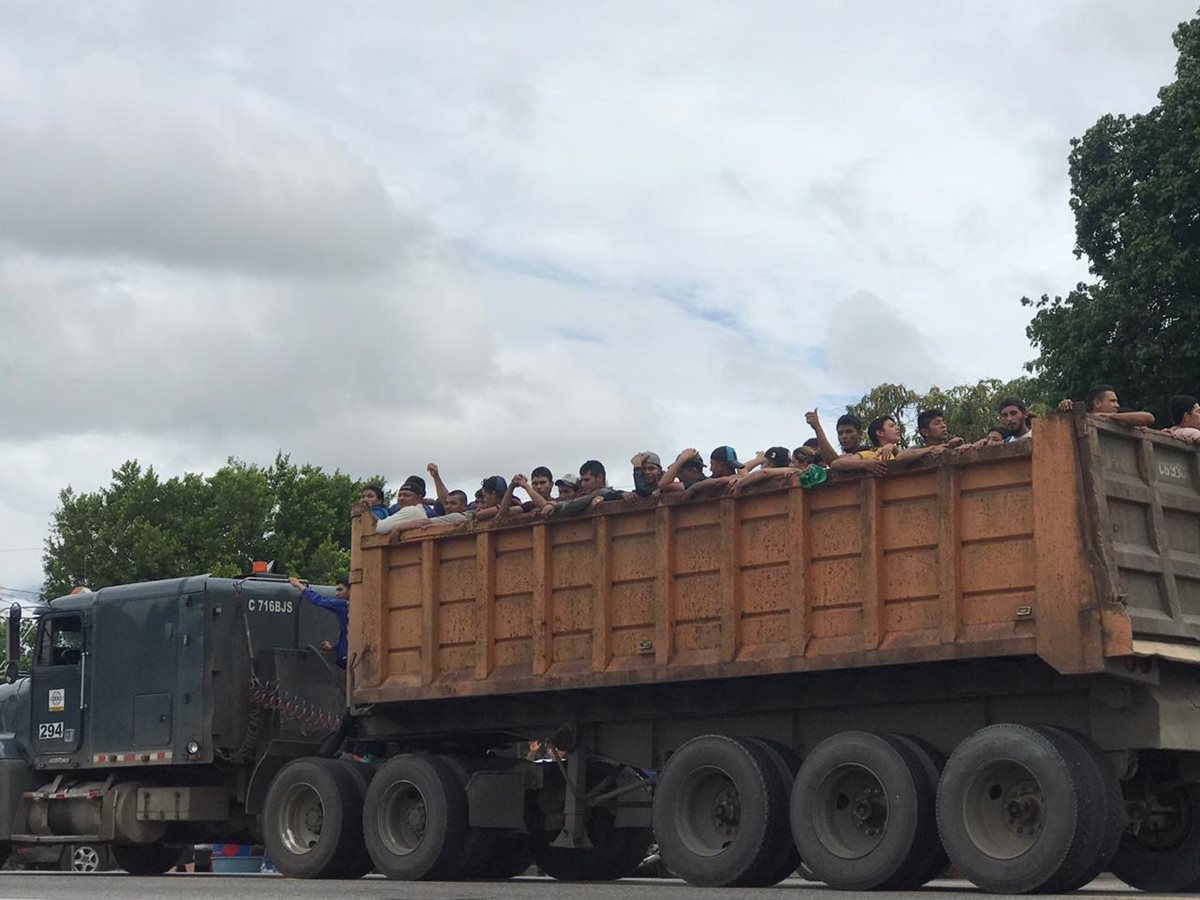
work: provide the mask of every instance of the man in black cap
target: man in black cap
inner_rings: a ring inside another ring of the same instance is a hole
[[[420,476],[411,475],[402,484],[397,495],[397,504],[392,508],[388,517],[378,522],[376,526],[376,533],[386,533],[392,531],[401,523],[445,514],[445,509],[439,501],[425,505],[425,481]]]
[[[735,477],[743,467],[742,463],[738,461],[736,451],[730,446],[724,445],[714,449],[710,455],[710,477],[714,479]]]

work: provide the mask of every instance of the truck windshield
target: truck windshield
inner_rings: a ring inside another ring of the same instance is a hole
[[[40,631],[38,665],[47,666],[77,665],[80,661],[83,647],[81,617],[77,615],[70,615],[44,619]]]

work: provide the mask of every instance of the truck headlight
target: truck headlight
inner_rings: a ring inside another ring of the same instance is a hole
[[[200,743],[196,740],[192,740],[187,743],[186,749],[188,754],[194,756],[199,754],[201,747]]]

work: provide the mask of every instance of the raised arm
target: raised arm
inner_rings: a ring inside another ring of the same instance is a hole
[[[448,492],[444,483],[440,476],[438,464],[433,463],[429,463],[426,468],[433,480],[435,487],[437,500],[444,505],[448,500]]]
[[[524,474],[520,473],[513,478],[510,488],[514,485],[524,491],[529,497],[535,508],[540,509],[550,502],[549,498],[543,496],[533,488],[527,477]]]
[[[673,462],[663,473],[659,482],[659,490],[663,490],[678,479],[678,476],[685,462],[698,455],[698,451],[694,448],[686,448],[681,451]]]
[[[513,503],[513,495],[516,485],[514,480],[509,480],[504,494],[499,504],[498,518],[506,518],[510,513]],[[518,503],[517,509],[520,511],[520,507]]]
[[[841,455],[829,440],[827,435],[819,418],[818,410],[815,409],[805,414],[806,422],[814,429],[818,442],[818,449],[824,462],[831,467],[833,462]]]

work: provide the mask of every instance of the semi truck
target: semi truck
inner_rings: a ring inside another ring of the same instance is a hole
[[[536,864],[555,878],[599,881],[631,875],[654,840],[668,870],[698,886],[773,885],[804,864],[809,875],[843,890],[916,889],[953,866],[982,889],[1002,893],[1071,892],[1107,869],[1144,891],[1200,891],[1200,452],[1168,436],[1083,415],[1054,414],[1035,420],[1032,440],[928,457],[881,477],[836,475],[810,489],[786,480],[749,485],[737,495],[602,503],[581,516],[525,517],[378,535],[369,510],[353,513],[349,656],[345,673],[315,649],[333,621],[276,578],[193,578],[114,588],[53,601],[41,617],[34,670],[0,692],[0,838],[12,844],[103,840],[130,871],[160,871],[176,845],[194,840],[262,839],[282,873],[296,877],[355,877],[371,870],[404,880],[503,878]]]

